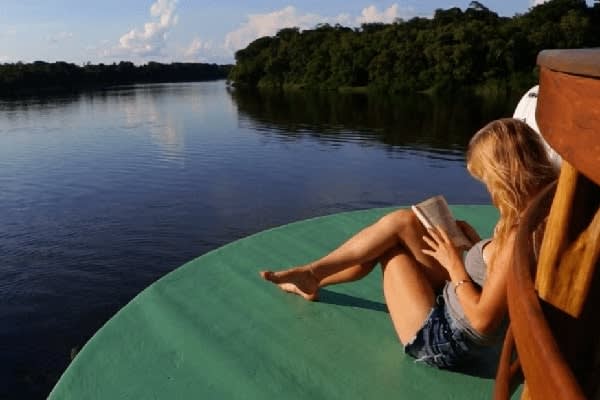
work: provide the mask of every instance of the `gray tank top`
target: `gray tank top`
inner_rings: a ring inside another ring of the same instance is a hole
[[[490,344],[496,341],[497,335],[483,335],[475,330],[471,325],[466,316],[454,289],[454,284],[451,282],[447,282],[443,290],[443,297],[448,315],[453,319],[457,326],[467,334],[475,343],[484,344]],[[483,247],[492,240],[490,239],[484,239],[474,245],[466,254],[464,259],[465,269],[471,280],[481,287],[486,279],[487,269],[483,256]]]

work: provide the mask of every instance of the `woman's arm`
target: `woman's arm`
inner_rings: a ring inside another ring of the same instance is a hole
[[[482,289],[471,282],[458,251],[451,243],[445,231],[438,227],[430,232],[431,237],[424,237],[425,241],[432,249],[423,249],[424,253],[433,257],[447,270],[454,285],[464,280],[468,281],[455,287],[457,296],[470,323],[478,332],[489,333],[500,323],[506,311],[506,293],[507,273],[514,243],[514,234],[510,235],[504,244],[502,249],[493,248],[489,249],[493,252],[492,265],[488,266],[491,270]],[[488,246],[496,246],[495,241]]]

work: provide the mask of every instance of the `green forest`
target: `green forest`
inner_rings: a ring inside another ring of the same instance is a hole
[[[10,63],[0,64],[0,95],[8,96],[26,93],[73,90],[84,88],[94,88],[134,83],[195,81],[225,79],[230,71],[231,66],[200,63],[175,63],[167,64],[152,62],[137,66],[130,62],[123,61],[111,64],[87,64],[80,66],[72,63],[60,62],[49,63],[41,61],[36,61],[32,63]]]
[[[270,88],[298,88],[368,90],[391,92],[415,91],[448,92],[465,89],[475,89],[479,91],[522,90],[537,82],[536,56],[542,49],[600,47],[600,2],[596,1],[593,7],[588,7],[584,0],[553,0],[531,8],[527,13],[510,17],[502,17],[479,2],[473,1],[465,11],[458,8],[438,9],[431,18],[416,17],[406,21],[398,20],[391,24],[375,23],[364,24],[359,28],[323,24],[309,30],[290,28],[280,30],[275,36],[259,38],[235,54],[236,63],[232,69],[229,78],[233,85]]]

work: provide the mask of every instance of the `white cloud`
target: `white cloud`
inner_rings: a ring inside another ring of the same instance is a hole
[[[187,47],[179,47],[177,50],[177,54],[178,58],[183,59],[188,62],[201,62],[225,64],[232,63],[232,53],[226,49],[222,43],[216,43],[211,40],[202,40],[198,37],[195,37]]]
[[[71,32],[62,31],[62,32],[57,33],[48,37],[48,42],[55,44],[59,42],[61,42],[67,39],[69,39],[73,37],[73,33]]]
[[[160,54],[166,43],[166,40],[170,29],[178,23],[178,17],[175,13],[177,0],[158,0],[150,6],[150,13],[153,20],[145,23],[143,29],[139,30],[134,28],[120,37],[118,47],[109,51],[105,51],[105,55],[134,55],[142,57]]]
[[[279,30],[286,27],[297,27],[306,29],[315,25],[320,22],[323,22],[323,17],[316,14],[299,14],[294,6],[288,6],[280,10],[264,14],[252,14],[247,17],[247,21],[237,29],[227,34],[225,38],[225,48],[234,51],[247,46],[250,42],[259,37],[266,36],[272,36]]]
[[[212,49],[213,45],[211,41],[203,41],[196,37],[192,41],[185,51],[184,55],[189,58],[193,58],[199,56],[203,50],[208,50]]]
[[[386,9],[381,12],[379,12],[376,6],[372,5],[362,10],[361,16],[357,18],[357,22],[362,23],[370,23],[377,22],[390,23],[394,22],[398,18],[400,18],[399,9],[398,4],[394,4],[387,9]]]
[[[295,27],[302,29],[312,28],[321,23],[337,24],[348,25],[352,23],[352,18],[347,14],[343,14],[333,17],[327,17],[312,13],[301,14],[292,6],[288,6],[283,9],[264,14],[252,14],[247,17],[247,21],[237,29],[227,34],[225,38],[224,48],[232,52],[245,47],[251,42],[259,37],[275,35],[278,31],[284,28]]]
[[[549,0],[531,0],[531,6],[533,7],[544,3],[548,1]]]
[[[357,26],[363,23],[372,22],[379,22],[390,23],[399,18],[410,18],[416,15],[414,9],[409,7],[401,7],[395,3],[389,7],[379,12],[376,6],[372,5],[363,9],[360,16],[354,17],[348,14],[341,14],[337,16],[331,17],[308,13],[304,14],[298,12],[294,6],[288,6],[283,9],[263,14],[252,14],[247,17],[247,21],[237,29],[228,33],[225,38],[224,47],[232,53],[239,49],[246,47],[252,41],[260,37],[274,35],[281,29],[288,27],[297,27],[301,29],[314,28],[318,23],[340,24],[346,26]]]

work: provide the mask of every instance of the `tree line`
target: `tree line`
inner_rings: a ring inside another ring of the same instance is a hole
[[[87,63],[81,66],[72,63],[60,62],[51,63],[40,61],[29,63],[20,62],[0,64],[0,95],[11,95],[34,92],[74,90],[84,88],[93,88],[135,83],[197,81],[225,79],[230,71],[231,65],[222,65],[202,63],[173,63],[167,64],[152,62],[137,66],[131,62],[124,61],[107,65]]]
[[[452,91],[464,88],[475,88],[486,90],[524,89],[537,81],[536,56],[543,49],[594,47],[600,45],[600,3],[596,1],[593,7],[588,7],[585,0],[553,0],[531,8],[527,13],[503,18],[479,2],[473,1],[465,11],[455,8],[436,10],[432,18],[417,17],[406,21],[400,19],[391,24],[375,23],[362,24],[360,28],[352,28],[336,25],[321,24],[312,29],[286,28],[279,31],[275,36],[259,38],[235,54],[236,63],[228,76],[234,85],[256,87],[337,89],[358,87],[391,92],[414,91]]]

